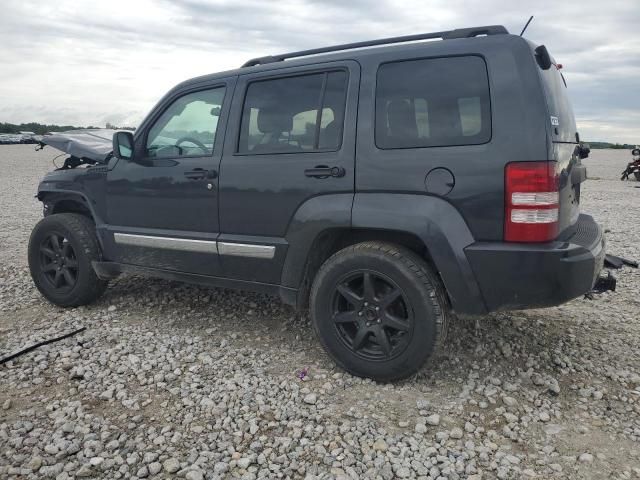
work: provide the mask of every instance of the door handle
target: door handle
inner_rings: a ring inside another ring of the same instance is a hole
[[[192,180],[209,179],[213,179],[217,178],[217,170],[208,170],[200,168],[196,168],[193,170],[184,172],[185,177]]]
[[[336,166],[330,167],[322,165],[313,168],[305,169],[304,173],[306,177],[323,178],[333,177],[337,178],[345,176],[346,172],[344,168]]]

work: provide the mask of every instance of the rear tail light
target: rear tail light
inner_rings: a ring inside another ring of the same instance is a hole
[[[555,239],[558,234],[559,194],[559,179],[556,162],[546,161],[542,162],[515,162],[507,165],[505,173],[505,229],[504,233],[505,241],[514,242],[543,242]]]

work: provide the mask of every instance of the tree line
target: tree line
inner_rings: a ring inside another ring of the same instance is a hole
[[[43,124],[34,122],[15,124],[4,122],[0,122],[0,133],[13,134],[17,134],[22,131],[26,131],[33,132],[38,135],[43,135],[50,132],[58,132],[70,130],[89,129],[102,128],[92,126],[82,127],[67,125]],[[119,127],[107,122],[105,128],[119,130],[135,130],[135,127]]]

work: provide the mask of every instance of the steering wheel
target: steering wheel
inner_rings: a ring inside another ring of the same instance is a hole
[[[180,149],[180,144],[186,142],[192,143],[195,145],[205,153],[208,154],[209,150],[203,143],[196,139],[191,137],[183,137],[179,139],[178,139],[175,145],[177,147],[182,151],[181,147]]]

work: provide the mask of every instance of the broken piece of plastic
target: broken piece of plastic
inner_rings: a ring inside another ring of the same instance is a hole
[[[303,380],[308,376],[309,367],[304,367],[304,368],[296,372],[296,375],[298,379],[302,381]]]
[[[629,266],[633,268],[638,268],[639,265],[638,262],[614,255],[606,254],[605,259],[605,266],[612,268],[618,269],[625,265]]]

